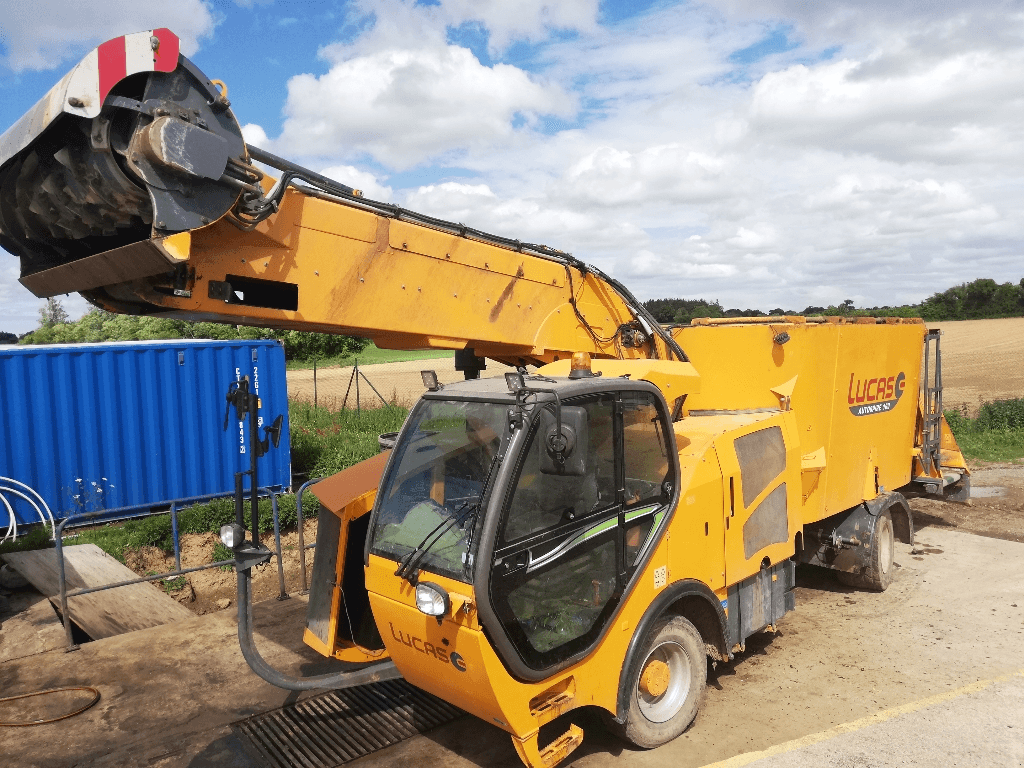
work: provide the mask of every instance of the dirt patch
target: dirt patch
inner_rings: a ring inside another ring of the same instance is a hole
[[[910,503],[914,513],[915,526],[919,529],[931,526],[954,529],[988,537],[1024,543],[1024,465],[984,463],[984,465],[972,468],[972,498],[968,504],[963,504],[927,499],[912,499]]]
[[[1020,361],[1020,350],[1024,348],[1024,318],[1006,318],[1002,319],[928,323],[928,328],[940,328],[943,332],[941,340],[943,384],[943,404],[945,409],[960,409],[965,407],[969,415],[975,415],[982,404],[987,401],[1024,397],[1024,368]]]
[[[195,572],[157,583],[171,596],[194,613],[201,615],[224,609],[235,604],[236,590],[236,577],[233,569],[218,567]],[[213,552],[219,538],[215,533],[182,534],[180,547],[181,565],[185,569],[215,562]],[[141,576],[176,570],[174,556],[154,547],[148,546],[125,554],[126,565]],[[301,589],[301,567],[299,558],[297,529],[282,532],[282,558],[286,593],[294,593]],[[271,562],[253,570],[253,601],[269,599],[280,594],[280,583],[276,557]],[[304,537],[307,545],[315,541],[317,523],[315,519],[305,521]],[[313,550],[307,550],[307,580],[312,568]],[[260,540],[274,550],[273,533],[269,533]]]

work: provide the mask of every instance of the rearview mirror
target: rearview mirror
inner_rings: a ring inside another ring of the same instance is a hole
[[[553,407],[546,407],[541,411],[538,429],[539,470],[543,474],[581,477],[587,473],[586,458],[589,438],[588,425],[588,413],[584,407],[561,407],[561,440],[559,440],[556,415]]]

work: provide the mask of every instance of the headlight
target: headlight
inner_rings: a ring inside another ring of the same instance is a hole
[[[446,591],[440,586],[431,582],[419,582],[416,587],[415,595],[417,608],[426,615],[440,617],[446,615],[450,609],[450,599]]]
[[[232,523],[227,525],[222,526],[220,530],[220,536],[221,540],[225,546],[231,549],[237,549],[244,542],[246,530],[237,523]]]

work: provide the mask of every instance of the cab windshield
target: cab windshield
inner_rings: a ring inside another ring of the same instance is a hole
[[[424,400],[417,409],[397,446],[387,476],[378,493],[378,509],[371,537],[371,553],[398,561],[419,547],[426,548],[419,557],[419,567],[464,582],[469,583],[473,532],[486,480],[505,431],[507,405],[460,401]]]

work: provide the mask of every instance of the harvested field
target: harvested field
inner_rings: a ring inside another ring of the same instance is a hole
[[[968,415],[975,416],[983,402],[1024,397],[1024,318],[1000,319],[929,323],[928,328],[940,328],[943,332],[941,340],[943,383],[943,405],[945,409],[966,409]]]
[[[435,370],[441,385],[463,380],[463,373],[455,370],[454,357],[441,358],[377,364],[360,367],[360,372],[367,378],[359,380],[359,401],[362,408],[376,408],[381,406],[381,400],[373,390],[390,403],[404,407],[411,407],[424,391],[420,370]],[[356,385],[352,379],[353,367],[325,367],[316,371],[316,403],[336,411],[346,402],[348,408],[356,408]],[[310,403],[314,402],[314,370],[288,370],[287,377],[290,398]],[[481,377],[500,376],[513,368],[488,360],[486,369],[481,373]]]

